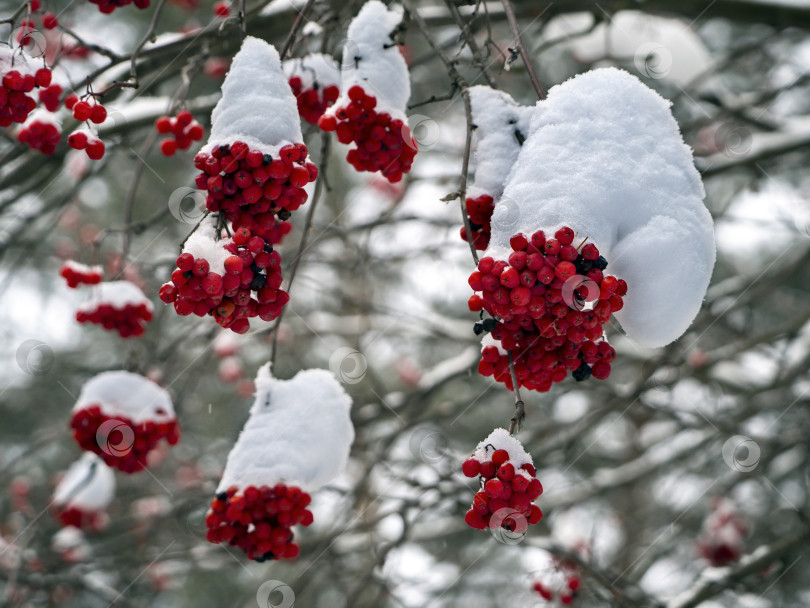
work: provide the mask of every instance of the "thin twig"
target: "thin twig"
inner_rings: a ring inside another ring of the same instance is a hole
[[[537,78],[530,58],[523,45],[517,21],[510,0],[501,0],[501,3],[504,8],[511,30],[515,39],[515,43],[528,72],[532,84],[535,89],[540,100],[545,99],[545,93]]]
[[[130,80],[136,83],[138,82],[137,71],[137,61],[140,53],[148,42],[151,40],[154,34],[162,11],[166,4],[166,0],[158,0],[148,28],[140,42],[133,52],[130,59]]]
[[[307,0],[307,2],[298,15],[294,23],[282,48],[279,53],[281,60],[284,60],[287,54],[291,49],[299,30],[302,26],[307,14],[314,2],[314,0]]]
[[[513,385],[513,390],[515,398],[515,410],[510,422],[509,431],[510,435],[514,435],[515,432],[520,430],[521,427],[525,418],[525,409],[523,400],[521,398],[517,379],[511,352],[507,351],[510,372]]]

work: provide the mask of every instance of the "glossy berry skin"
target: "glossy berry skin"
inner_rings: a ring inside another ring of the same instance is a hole
[[[581,251],[572,246],[576,235],[569,227],[561,227],[550,239],[541,230],[529,236],[518,234],[509,239],[512,251],[507,260],[481,259],[477,269],[470,276],[470,283],[476,293],[469,303],[470,310],[483,311],[491,317],[491,336],[501,347],[487,346],[482,351],[478,372],[512,388],[507,352],[511,352],[519,386],[542,392],[548,391],[554,383],[561,382],[571,373],[577,382],[592,377],[602,381],[609,377],[615,351],[603,338],[603,328],[614,312],[621,310],[628,287],[626,282],[603,272],[607,262],[592,242],[582,245]]]
[[[36,108],[37,102],[31,94],[35,88],[44,88],[50,86],[51,74],[49,68],[40,68],[35,74],[22,72],[16,69],[10,69],[6,71],[0,71],[0,127],[6,127],[14,123],[23,123],[27,120],[30,113]]]
[[[311,86],[304,88],[302,78],[298,76],[291,76],[288,82],[296,98],[297,103],[300,116],[307,122],[311,124],[318,124],[319,119],[330,106],[333,105],[340,95],[339,89],[336,85],[320,86],[318,82],[313,82]]]
[[[311,501],[310,495],[297,487],[278,484],[274,486],[248,486],[242,489],[233,487],[216,495],[206,516],[207,540],[212,543],[227,543],[243,550],[249,559],[259,562],[276,559],[293,559],[299,554],[299,547],[293,541],[292,527],[296,525],[309,526],[313,521],[313,513],[307,508]]]
[[[101,267],[97,266],[92,267],[72,262],[64,263],[60,270],[60,274],[66,281],[69,288],[75,288],[81,285],[93,285],[101,283],[102,279],[102,272]]]

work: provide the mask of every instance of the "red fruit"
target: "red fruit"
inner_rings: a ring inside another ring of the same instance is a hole
[[[491,498],[500,498],[504,490],[504,486],[501,480],[497,479],[490,479],[485,483],[484,488],[487,495]]]
[[[41,68],[36,71],[35,76],[35,82],[38,87],[47,87],[50,85],[52,76],[51,71],[47,68]]]
[[[576,268],[574,264],[568,261],[562,261],[557,265],[555,269],[555,273],[556,277],[563,281],[564,281],[576,274]]]
[[[107,116],[107,111],[102,105],[98,104],[93,106],[90,113],[90,119],[92,123],[98,124],[102,124],[106,120]]]
[[[66,97],[65,102],[65,106],[67,109],[71,110],[73,109],[75,105],[79,100],[78,96],[74,94],[71,94]]]
[[[509,460],[509,454],[507,450],[502,449],[498,449],[493,452],[492,457],[492,461],[495,466],[499,467],[505,463]]]
[[[504,482],[510,482],[514,476],[515,472],[514,466],[510,463],[507,462],[499,467],[497,474],[498,479]]]
[[[72,148],[79,150],[82,150],[86,148],[88,141],[87,135],[83,132],[78,131],[71,134],[68,138],[68,145]]]
[[[527,518],[528,523],[531,525],[535,525],[541,520],[542,516],[542,512],[540,508],[536,505],[531,505],[530,510],[529,516]]]
[[[471,528],[482,530],[486,528],[487,526],[481,514],[477,513],[475,510],[471,509],[465,514],[465,521]]]
[[[171,132],[172,128],[172,124],[171,119],[167,116],[163,116],[158,118],[155,123],[157,131],[162,134],[166,134]]]
[[[556,240],[560,242],[561,246],[570,245],[573,241],[575,234],[571,228],[567,227],[563,227],[556,231],[555,236]]]
[[[519,233],[520,234],[515,235],[510,238],[510,244],[511,248],[515,251],[521,251],[525,249],[528,245],[528,241],[523,234]]]
[[[58,26],[58,20],[57,16],[50,12],[46,12],[42,18],[43,27],[48,30],[53,29]]]
[[[98,160],[102,158],[105,152],[105,144],[101,140],[97,140],[87,144],[86,153],[89,158],[93,160]]]
[[[462,471],[465,476],[470,478],[478,476],[481,470],[479,461],[472,458],[468,458],[462,465]]]
[[[174,155],[177,149],[177,144],[175,140],[171,139],[166,139],[161,142],[160,147],[161,152],[166,156],[170,156]]]
[[[496,472],[496,468],[495,464],[491,461],[486,461],[481,463],[480,462],[481,476],[488,479],[495,477]]]
[[[91,106],[85,101],[78,101],[73,107],[73,115],[75,119],[81,121],[85,121],[89,119],[92,111]]]
[[[216,16],[221,17],[227,17],[230,13],[230,7],[229,3],[221,0],[218,1],[213,4],[213,11]]]

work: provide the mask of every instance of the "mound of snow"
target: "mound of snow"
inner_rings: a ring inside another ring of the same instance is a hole
[[[84,384],[77,401],[73,408],[74,412],[92,405],[98,405],[104,414],[113,419],[117,416],[124,417],[136,424],[149,420],[157,423],[175,420],[175,415],[171,398],[167,391],[152,381],[140,375],[124,371],[111,371],[98,374]]]

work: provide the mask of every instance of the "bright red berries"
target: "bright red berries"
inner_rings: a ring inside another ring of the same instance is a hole
[[[309,526],[313,521],[312,512],[306,508],[311,502],[311,496],[297,487],[278,484],[274,486],[248,486],[240,492],[235,486],[216,495],[206,516],[207,540],[213,543],[227,543],[242,549],[250,559],[260,562],[275,559],[290,559],[298,556],[299,548],[293,541],[294,536],[291,528],[295,525]]]
[[[71,526],[82,529],[96,531],[101,531],[107,526],[109,519],[104,511],[92,511],[82,510],[76,507],[64,508],[56,506],[53,509],[53,516],[65,527]]]
[[[105,144],[96,136],[88,130],[76,130],[68,138],[68,145],[77,150],[84,150],[87,156],[92,160],[99,160],[104,156],[105,150]]]
[[[486,193],[474,198],[466,198],[465,205],[473,237],[473,244],[477,250],[486,250],[489,245],[491,233],[491,219],[495,204],[493,198]],[[469,242],[466,231],[466,227],[461,227],[461,236],[462,240]]]
[[[56,15],[50,12],[46,12],[42,17],[42,23],[44,29],[49,30],[56,28],[58,25],[58,19]]]
[[[52,84],[47,87],[39,91],[38,97],[40,101],[47,110],[51,112],[54,112],[58,110],[60,105],[60,98],[63,91],[61,86],[57,84]]]
[[[162,153],[166,156],[172,156],[178,149],[183,150],[188,149],[193,141],[200,141],[204,135],[204,130],[201,124],[196,121],[188,110],[182,110],[174,117],[163,116],[157,119],[155,124],[158,132],[162,134],[170,134],[171,136],[162,141],[160,147]]]
[[[720,499],[714,499],[712,506],[712,512],[705,518],[701,535],[697,541],[697,553],[715,567],[722,567],[739,560],[743,552],[745,538],[748,533],[748,526],[740,513],[736,512],[727,501]]]
[[[328,132],[335,131],[338,141],[344,144],[356,143],[356,147],[347,152],[347,161],[358,171],[379,171],[391,182],[398,182],[410,169],[414,158],[417,153],[417,144],[408,127],[401,119],[393,118],[389,113],[376,113],[377,98],[368,94],[360,86],[354,85],[348,91],[349,103],[321,117],[318,122],[319,128]]]
[[[28,94],[36,87],[46,87],[50,84],[51,74],[49,68],[41,68],[34,74],[12,69],[2,74],[0,90],[0,127],[6,127],[13,123],[24,123],[36,106],[36,100]]]
[[[609,376],[615,351],[603,338],[603,328],[612,313],[622,308],[627,286],[625,281],[601,273],[608,264],[593,244],[585,245],[581,254],[571,244],[575,235],[569,227],[562,227],[549,239],[541,230],[528,237],[519,233],[510,239],[512,251],[507,260],[481,259],[477,270],[470,275],[470,284],[478,294],[468,302],[472,311],[486,311],[493,319],[489,320],[491,333],[482,350],[479,373],[490,376],[512,388],[507,352],[511,352],[519,385],[543,392],[550,390],[553,383],[563,381],[570,371],[576,381],[589,378],[605,379]],[[475,326],[478,334],[486,329],[482,323]]]
[[[105,14],[109,14],[113,12],[118,8],[132,4],[137,8],[142,10],[148,8],[150,5],[150,0],[89,0],[90,4],[94,4],[98,7],[99,11]]]
[[[72,260],[67,260],[60,269],[60,275],[66,280],[69,287],[74,288],[81,284],[92,285],[99,284],[102,280],[102,268],[99,266],[89,266],[75,262]]]
[[[307,122],[311,124],[318,124],[319,119],[323,115],[327,108],[334,104],[340,95],[339,88],[335,85],[331,85],[320,87],[316,81],[311,87],[304,87],[301,77],[297,76],[291,76],[288,82],[296,98],[300,116]]]
[[[79,121],[90,121],[95,124],[101,124],[107,119],[107,111],[102,104],[98,102],[92,97],[85,100],[73,101],[72,110],[74,118]]]
[[[104,329],[109,331],[116,330],[122,338],[138,337],[144,334],[146,324],[153,319],[153,308],[151,303],[144,295],[138,287],[127,281],[113,281],[99,284],[91,300],[80,306],[76,314],[76,318],[79,323],[90,323],[102,325]]]
[[[61,137],[61,130],[56,122],[44,113],[35,113],[27,120],[17,133],[17,139],[31,148],[39,151],[45,155],[53,155]]]

